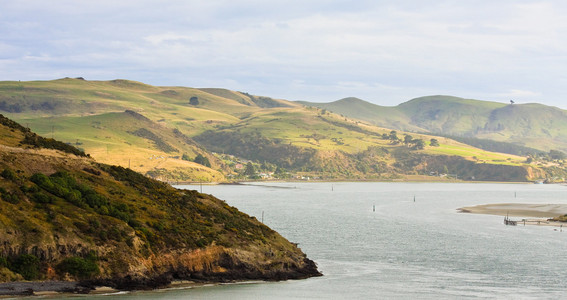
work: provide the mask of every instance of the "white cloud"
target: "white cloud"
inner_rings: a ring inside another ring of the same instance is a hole
[[[132,1],[79,1],[63,0],[48,3],[40,0],[0,2],[0,55],[3,59],[0,80],[11,80],[16,73],[23,79],[53,79],[53,74],[72,73],[95,79],[110,79],[105,75],[142,81],[152,84],[226,87],[281,98],[330,101],[349,96],[377,101],[384,105],[392,105],[426,94],[450,94],[470,98],[505,101],[511,96],[542,101],[558,101],[567,97],[564,87],[566,63],[567,41],[563,38],[567,32],[566,4],[556,1],[520,0],[482,1],[443,1],[431,4],[416,0],[390,1],[190,1],[162,1],[152,0]]]

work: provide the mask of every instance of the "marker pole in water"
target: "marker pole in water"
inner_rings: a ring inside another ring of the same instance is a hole
[[[262,211],[262,213],[261,222],[264,223],[264,211]]]
[[[373,212],[375,212],[375,205],[373,205]]]

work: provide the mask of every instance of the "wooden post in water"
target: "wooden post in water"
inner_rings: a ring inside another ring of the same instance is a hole
[[[264,223],[264,211],[262,211],[262,213],[261,222]]]
[[[373,212],[375,212],[375,205],[373,205]]]

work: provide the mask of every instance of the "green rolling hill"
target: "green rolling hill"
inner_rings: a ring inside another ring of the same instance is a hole
[[[525,104],[509,104],[460,98],[448,96],[428,96],[414,99],[394,107],[385,107],[372,104],[359,99],[348,98],[329,103],[306,103],[302,104],[328,109],[336,113],[342,114],[351,118],[359,119],[383,127],[416,132],[425,132],[450,136],[458,136],[492,140],[512,143],[545,151],[555,149],[567,152],[567,112],[558,108],[533,103]]]
[[[484,150],[453,139],[449,135],[488,138],[531,146],[539,140],[538,149],[562,149],[559,126],[561,119],[554,120],[562,111],[544,106],[508,105],[497,103],[440,96],[418,98],[395,107],[381,107],[353,97],[330,103],[293,102],[218,88],[158,87],[126,80],[96,81],[66,78],[51,81],[17,82],[0,82],[0,111],[42,135],[59,139],[82,149],[100,162],[123,166],[161,180],[202,182],[270,178],[311,177],[337,180],[349,179],[391,180],[406,179],[441,180],[429,175],[448,173],[463,179],[523,181],[549,177],[563,177],[561,161],[534,156],[528,163],[524,151],[521,156]],[[538,120],[530,111],[547,111],[546,120]],[[548,131],[548,135],[531,133],[527,127]]]

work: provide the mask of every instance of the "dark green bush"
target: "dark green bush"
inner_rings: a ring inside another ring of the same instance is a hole
[[[68,153],[73,154],[79,156],[87,157],[88,155],[83,151],[65,143],[56,140],[51,138],[45,138],[38,135],[30,132],[26,132],[24,138],[20,143],[33,146],[37,148],[43,148],[59,150]]]
[[[9,268],[9,264],[7,259],[3,257],[0,257],[0,268],[2,267]]]
[[[54,202],[54,198],[53,197],[42,192],[37,192],[33,194],[32,194],[30,198],[33,201],[37,203],[52,203]]]
[[[9,168],[5,168],[0,175],[6,179],[9,180],[13,181],[17,179],[17,176],[15,171]]]
[[[20,274],[27,280],[34,280],[39,279],[40,273],[40,263],[39,259],[35,256],[30,254],[22,254],[15,259],[12,263],[12,270]]]
[[[70,257],[65,259],[60,263],[56,267],[57,272],[61,275],[67,273],[79,279],[87,279],[97,274],[99,270],[96,261],[95,257],[89,257],[86,259],[79,257]]]
[[[2,194],[2,200],[13,204],[17,204],[21,201],[20,200],[18,196],[19,195],[14,194]]]

